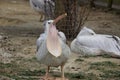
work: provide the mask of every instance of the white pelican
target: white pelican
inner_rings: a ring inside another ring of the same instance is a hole
[[[46,76],[45,79],[46,80],[47,77],[48,79],[48,74],[50,66],[51,67],[56,67],[61,66],[62,76],[62,80],[64,80],[64,70],[63,68],[66,62],[67,61],[70,54],[70,49],[67,45],[66,42],[66,38],[64,34],[65,33],[59,32],[58,31],[56,28],[55,24],[61,19],[67,15],[65,14],[64,14],[60,16],[54,20],[49,20],[45,22],[45,32],[41,34],[39,38],[37,40],[37,51],[36,55],[37,59],[39,62],[48,66],[48,68],[46,72]]]
[[[110,35],[97,34],[92,30],[86,27],[84,27],[80,32],[76,38],[72,41],[71,46],[71,50],[76,53],[79,53],[85,55],[102,55],[102,53],[107,54],[114,57],[120,57],[120,38],[116,36]]]
[[[54,17],[54,9],[55,9],[55,4],[53,0],[30,0],[30,5],[36,11],[41,14],[40,21],[43,21],[44,17],[46,18],[47,17],[48,18]],[[45,17],[45,16],[47,16]],[[44,16],[45,15],[45,16]]]

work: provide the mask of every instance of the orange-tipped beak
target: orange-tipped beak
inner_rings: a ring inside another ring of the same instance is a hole
[[[67,16],[67,13],[63,14],[59,16],[55,19],[54,20],[53,24],[55,25],[57,22]]]

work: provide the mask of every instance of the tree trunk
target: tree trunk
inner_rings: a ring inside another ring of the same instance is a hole
[[[55,6],[56,4],[55,9],[55,16],[57,17],[62,14],[65,13],[67,13],[67,17],[63,19],[57,24],[57,28],[61,31],[63,31],[68,39],[72,39],[70,38],[74,37],[73,34],[75,31],[74,31],[76,26],[74,25],[78,22],[74,22],[76,21],[77,14],[76,13],[77,3],[76,5],[77,1],[76,3],[77,0],[55,0]]]
[[[112,8],[113,0],[108,0],[108,9],[111,10]]]

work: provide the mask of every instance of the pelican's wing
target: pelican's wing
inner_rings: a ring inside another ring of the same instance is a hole
[[[37,47],[37,52],[42,43],[45,39],[45,33],[43,33],[43,35],[42,33],[38,39],[37,39],[36,43]]]
[[[46,3],[50,3],[48,4],[54,7],[55,7],[55,2],[52,0],[46,0],[48,2]]]
[[[44,33],[42,34],[41,34],[39,38],[38,37],[36,44],[37,42],[37,51],[36,56],[39,61],[41,61],[41,59],[42,59],[47,55],[48,51],[46,45],[46,36],[45,35],[47,34]]]
[[[110,39],[111,40],[110,45],[111,43],[113,48],[114,48],[114,50],[120,53],[120,38],[116,36],[110,35],[109,34],[106,38]],[[114,44],[112,44],[112,43],[113,43]],[[114,46],[113,47],[113,45],[114,45]],[[117,50],[115,50],[115,49],[116,49]],[[120,55],[120,54],[119,53],[119,55]]]
[[[61,39],[63,41],[66,43],[66,37],[64,33],[60,31],[59,33],[58,31],[58,35]]]
[[[32,7],[34,9],[38,11],[42,11],[40,10],[44,11],[44,0],[30,0],[30,4]]]
[[[64,57],[69,58],[69,57],[71,53],[70,49],[68,45],[66,43],[62,42],[62,55],[63,53]]]
[[[76,52],[74,53],[78,53],[84,55],[100,55],[101,50],[98,48],[91,47],[83,45],[82,45],[78,39],[74,39],[71,43],[70,48],[71,46],[71,51]]]
[[[30,0],[30,4],[31,4],[35,7],[42,8],[45,9],[43,8],[45,5],[45,1],[43,0]],[[48,4],[53,7],[55,7],[55,3],[51,0],[46,0],[46,5],[48,5]]]
[[[120,45],[120,38],[117,36],[112,35],[108,35],[107,38],[110,38],[114,40]]]

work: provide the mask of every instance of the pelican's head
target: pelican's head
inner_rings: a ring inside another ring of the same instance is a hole
[[[85,27],[83,27],[79,33],[77,37],[82,36],[91,35],[95,35],[96,34],[92,29]]]
[[[44,22],[43,25],[45,32],[46,33],[48,34],[49,29],[51,25],[55,25],[53,24],[54,20],[48,20]]]
[[[45,26],[46,30],[45,31],[47,37],[47,41],[46,39],[47,43],[45,44],[47,44],[47,48],[50,53],[54,56],[57,57],[61,55],[62,51],[60,40],[58,36],[58,30],[56,28],[56,23],[67,15],[68,14],[64,14],[59,16],[55,19],[54,20],[50,20],[46,21]]]

